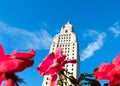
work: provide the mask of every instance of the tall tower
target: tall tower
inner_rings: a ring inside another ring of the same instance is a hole
[[[57,47],[62,47],[63,53],[64,54],[67,56],[66,59],[77,59],[77,63],[76,64],[72,64],[70,63],[69,65],[69,63],[65,65],[65,68],[76,78],[80,77],[79,76],[79,67],[80,69],[79,64],[80,62],[78,50],[78,46],[76,36],[74,32],[73,31],[73,27],[70,22],[66,22],[68,23],[66,24],[61,28],[61,32],[54,37],[53,40],[52,45],[51,43],[50,53],[55,51]],[[41,86],[50,86],[50,76],[44,76],[43,83],[43,85]],[[66,85],[69,86],[73,86],[72,84],[70,85]]]

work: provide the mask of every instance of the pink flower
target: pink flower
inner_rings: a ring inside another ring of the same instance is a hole
[[[45,58],[41,64],[37,67],[37,70],[40,71],[40,75],[49,75],[50,73],[51,77],[51,85],[49,86],[57,86],[58,74],[59,72],[60,74],[60,70],[61,72],[64,68],[64,65],[67,63],[76,63],[76,60],[71,59],[73,60],[65,60],[66,56],[62,54],[62,48],[57,48],[55,53],[51,52],[53,53],[51,53],[47,56]]]
[[[112,62],[111,64],[103,63],[102,63],[98,69],[94,74],[94,75],[97,79],[98,80],[110,80],[110,82],[108,86],[115,86],[119,84],[120,84],[120,53]]]
[[[6,76],[12,74],[10,73],[20,72],[24,70],[24,69],[33,65],[34,61],[34,60],[31,59],[35,56],[35,51],[33,49],[28,52],[18,52],[14,51],[13,53],[9,55],[10,54],[5,54],[3,49],[1,44],[0,47],[0,85],[2,81],[6,79],[9,79],[7,80],[10,81],[12,80],[9,80],[10,78],[9,76],[9,78]],[[12,85],[5,85],[8,86],[14,86]],[[14,79],[13,81],[15,81]]]

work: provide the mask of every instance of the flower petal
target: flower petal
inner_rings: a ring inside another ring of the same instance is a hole
[[[52,65],[54,61],[55,57],[54,53],[51,53],[47,56],[46,56],[42,63],[38,65],[40,66],[37,67],[37,71],[38,70],[42,72],[46,72],[46,71],[50,65]]]
[[[52,65],[48,67],[48,68],[45,72],[45,74],[53,74],[58,73],[60,69],[61,69],[59,64],[57,63],[53,63]]]
[[[18,63],[16,61],[10,60],[6,60],[8,61],[2,62],[0,64],[0,73],[3,73],[12,71],[18,67]]]
[[[0,65],[0,73],[4,73],[14,71],[19,72],[23,71],[26,67],[32,66],[34,62],[33,60],[23,60],[15,59],[13,60],[8,60],[4,62],[1,62]]]
[[[6,59],[3,47],[2,46],[1,44],[0,47],[0,62],[6,60]]]
[[[4,54],[5,56],[4,50],[1,44],[0,46],[0,56],[1,58]]]
[[[104,79],[105,80],[109,80],[113,77],[115,65],[112,64],[102,63],[99,68],[94,74],[94,75],[97,79],[98,80]]]
[[[13,71],[20,72],[24,70],[28,67],[32,66],[34,64],[34,60],[24,60],[22,61],[18,60],[18,67]]]
[[[58,74],[53,74],[52,76],[51,74],[51,79],[50,86],[58,86]]]
[[[118,85],[120,82],[120,78],[114,78],[112,81],[111,79],[108,85],[109,86],[120,86]]]
[[[56,50],[55,54],[55,58],[56,56],[58,58],[61,54],[62,56],[62,48],[60,47],[59,46]]]
[[[17,53],[13,52],[11,56],[11,58],[13,58],[16,59],[14,58],[21,59],[30,59],[34,57],[35,56],[35,52],[32,48],[29,52],[19,52]]]
[[[68,63],[74,63],[78,62],[74,59],[69,59],[62,62],[64,63],[60,64],[63,66]]]
[[[112,64],[116,65],[120,65],[120,55],[119,53],[117,57],[113,59]]]
[[[63,61],[66,57],[66,55],[63,55],[62,52],[62,48],[60,47],[58,48],[57,48],[55,53],[55,57],[59,63],[60,62]]]

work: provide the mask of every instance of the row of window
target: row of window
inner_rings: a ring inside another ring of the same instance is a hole
[[[66,67],[68,67],[68,64],[66,64]],[[74,64],[72,64],[72,67],[74,67]]]
[[[67,54],[68,57],[65,59],[71,59],[69,58],[69,54]],[[75,59],[74,55],[72,58],[73,59]]]
[[[70,53],[69,55],[69,51],[63,51],[64,54],[69,57]],[[72,53],[72,57],[73,55],[72,59],[74,59],[74,55],[76,54]],[[54,52],[54,47],[52,51]],[[69,59],[68,57],[67,59]]]
[[[63,50],[68,50],[69,53],[70,48],[69,47],[65,47],[65,48],[61,46],[59,47],[62,47]],[[52,49],[53,51],[55,47],[54,44]],[[74,47],[71,49],[73,49],[72,52],[74,52]]]
[[[70,43],[66,44],[68,43],[63,44],[65,43],[59,43],[58,42],[57,47],[70,47]],[[73,42],[72,46],[76,45],[74,44]],[[55,45],[52,46],[55,47]],[[73,46],[73,48],[74,48],[74,47]]]
[[[70,42],[70,40],[60,40],[59,38],[58,42]]]
[[[59,37],[59,39],[71,39],[71,37]]]
[[[60,34],[59,36],[61,37],[66,36],[71,36],[71,34]]]

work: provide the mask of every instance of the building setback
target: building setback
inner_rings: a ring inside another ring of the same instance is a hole
[[[79,68],[80,64],[79,66],[80,63],[79,52],[77,40],[75,33],[73,31],[73,27],[71,23],[70,22],[66,22],[68,23],[66,24],[61,28],[61,32],[59,34],[55,35],[55,38],[54,36],[53,41],[50,48],[50,53],[55,51],[57,47],[61,47],[63,51],[63,55],[64,54],[67,56],[66,59],[77,59],[77,63],[75,64],[73,64],[69,63],[65,65],[65,69],[71,73],[75,78],[78,78],[79,76],[79,72],[80,74],[79,70],[80,66]],[[44,77],[42,86],[50,86],[50,76],[47,75],[45,76]],[[67,83],[64,84],[64,86],[75,86],[73,85],[69,82],[69,81],[68,79],[69,84]]]

